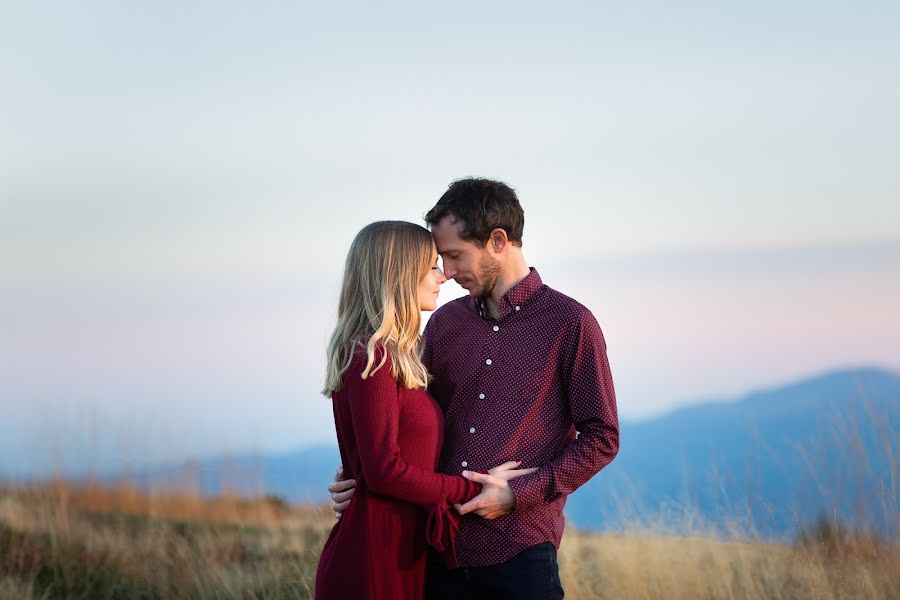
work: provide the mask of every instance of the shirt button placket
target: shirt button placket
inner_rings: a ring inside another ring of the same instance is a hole
[[[487,338],[483,347],[485,351],[486,355],[484,359],[484,364],[488,367],[492,366],[498,351],[498,344],[493,336],[489,333]],[[482,390],[487,389],[488,382],[488,375],[494,375],[488,371],[483,371],[480,383]],[[492,332],[496,333],[500,331],[500,325],[495,321],[491,326]],[[486,400],[486,392],[482,391],[478,393],[478,400]],[[473,424],[468,429],[468,433],[473,436],[476,432],[476,428]],[[469,461],[464,459],[461,463],[464,468],[468,467]]]

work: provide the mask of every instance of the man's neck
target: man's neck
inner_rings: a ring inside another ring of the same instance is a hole
[[[496,283],[488,296],[484,298],[489,313],[494,319],[498,319],[500,314],[499,303],[502,298],[509,290],[522,281],[529,275],[530,270],[523,256],[520,254],[503,267],[500,272]]]

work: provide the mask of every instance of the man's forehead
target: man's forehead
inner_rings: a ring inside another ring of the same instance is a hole
[[[445,254],[451,252],[460,252],[472,247],[477,247],[476,243],[464,239],[459,236],[459,231],[462,226],[462,222],[454,217],[448,216],[443,219],[432,228],[432,235],[439,254]]]
[[[458,237],[456,241],[450,241],[443,239],[438,235],[434,235],[434,232],[432,232],[436,248],[438,253],[442,254],[459,249],[457,246],[461,246],[462,241]]]

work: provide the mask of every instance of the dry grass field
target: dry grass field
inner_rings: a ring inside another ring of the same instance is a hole
[[[235,498],[203,499],[191,494],[153,494],[126,487],[75,486],[62,483],[33,488],[0,489],[0,600],[57,598],[98,599],[129,598],[266,599],[311,598],[317,555],[334,520],[326,509],[289,506],[275,498],[250,501]],[[591,534],[568,528],[560,554],[561,571],[568,598],[812,598],[900,598],[900,549],[871,538],[836,534],[826,528],[802,544],[718,541],[698,531],[696,536],[669,536],[650,531],[621,534]]]

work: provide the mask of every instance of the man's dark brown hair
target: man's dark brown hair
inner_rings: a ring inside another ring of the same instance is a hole
[[[429,227],[433,228],[440,220],[449,215],[461,221],[460,238],[485,245],[490,237],[490,232],[498,227],[504,229],[510,242],[521,247],[524,224],[524,213],[514,190],[503,182],[481,178],[464,178],[451,183],[447,190],[424,218]]]

